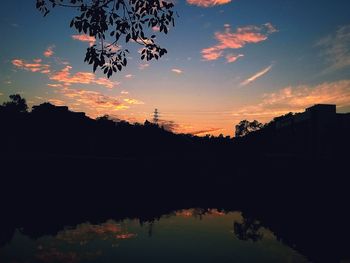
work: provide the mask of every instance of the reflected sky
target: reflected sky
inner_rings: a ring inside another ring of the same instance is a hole
[[[20,230],[16,231],[11,241],[0,249],[0,262],[68,262],[72,263],[85,262],[229,262],[308,262],[305,258],[294,250],[278,241],[272,232],[260,225],[259,221],[243,218],[242,212],[230,212],[226,213],[213,209],[206,210],[198,209],[189,209],[179,211],[163,216],[157,221],[142,223],[137,219],[130,219],[119,221],[109,220],[101,224],[83,223],[73,227],[67,227],[52,236],[44,236],[34,239],[22,234]],[[249,237],[259,237],[255,239]]]

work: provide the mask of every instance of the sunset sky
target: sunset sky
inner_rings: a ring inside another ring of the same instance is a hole
[[[131,42],[127,47],[131,51],[127,68],[108,79],[100,72],[92,73],[92,67],[83,62],[87,47],[96,41],[92,38],[79,34],[68,26],[72,17],[78,13],[71,9],[55,8],[45,19],[35,7],[35,0],[6,0],[1,2],[0,17],[1,40],[0,45],[0,103],[7,100],[10,94],[19,93],[26,98],[30,106],[47,101],[57,105],[67,105],[72,110],[85,112],[93,118],[105,114],[132,122],[142,122],[152,118],[152,113],[156,107],[162,120],[176,122],[176,131],[200,135],[221,133],[233,136],[235,124],[244,119],[266,122],[277,116],[290,112],[302,111],[315,103],[330,103],[338,105],[338,112],[350,112],[350,0],[325,1],[281,0],[178,0],[174,4],[179,16],[167,35],[155,31],[158,42],[169,51],[160,61],[141,62],[138,46]]]

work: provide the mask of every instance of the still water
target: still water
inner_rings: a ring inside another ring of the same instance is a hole
[[[272,232],[257,221],[244,218],[241,212],[222,212],[216,209],[188,209],[174,212],[153,221],[141,223],[139,219],[127,219],[120,221],[109,220],[99,224],[94,224],[87,222],[65,228],[52,235],[48,235],[37,238],[33,238],[22,233],[20,229],[16,230],[11,240],[0,249],[0,263],[46,262],[64,263],[95,262],[226,262],[308,262],[305,258],[293,249],[280,242]]]

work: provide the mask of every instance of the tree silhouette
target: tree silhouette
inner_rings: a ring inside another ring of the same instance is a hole
[[[151,28],[158,27],[160,32],[168,33],[168,28],[175,25],[174,14],[172,10],[173,4],[165,1],[157,0],[36,0],[36,8],[42,12],[45,16],[50,12],[50,8],[61,7],[76,8],[80,14],[71,20],[70,27],[74,27],[78,32],[88,34],[99,42],[98,46],[95,44],[88,48],[86,53],[85,62],[92,64],[94,73],[99,67],[108,78],[115,72],[120,71],[127,65],[127,57],[128,50],[121,47],[119,43],[125,40],[125,44],[131,40],[143,47],[141,53],[141,60],[147,60],[157,59],[167,53],[166,49],[159,46],[155,41],[156,36],[154,34],[149,37],[145,35],[145,27]]]
[[[3,103],[2,109],[8,112],[15,113],[26,113],[28,109],[28,107],[25,99],[23,98],[18,94],[9,95],[10,101],[6,102]]]
[[[263,124],[255,120],[251,122],[247,120],[242,120],[236,127],[235,136],[238,137],[242,137],[250,133],[251,132],[256,131],[262,128],[263,126]]]

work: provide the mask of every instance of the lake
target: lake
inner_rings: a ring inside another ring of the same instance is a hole
[[[47,234],[37,237],[24,229],[16,229],[11,239],[0,250],[0,262],[58,262],[68,262],[72,263],[85,262],[281,262],[309,262],[306,258],[295,250],[279,241],[273,232],[261,225],[259,221],[248,218],[244,218],[242,213],[237,211],[226,212],[215,209],[186,209],[172,212],[150,221],[141,221],[137,218],[116,221],[112,219],[99,223],[82,222],[76,225],[67,226],[52,234]]]

